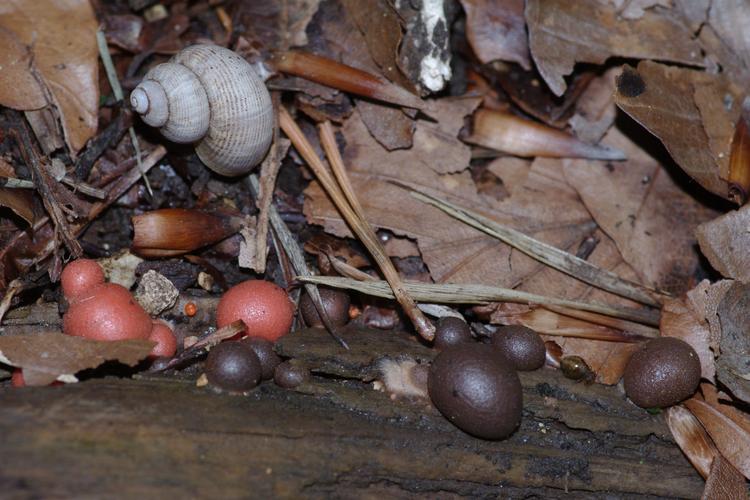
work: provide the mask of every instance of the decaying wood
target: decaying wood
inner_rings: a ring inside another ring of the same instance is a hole
[[[0,475],[4,495],[51,497],[83,496],[240,498],[301,497],[309,498],[394,496],[426,498],[536,496],[547,498],[594,498],[606,493],[612,498],[670,497],[699,498],[704,483],[671,440],[662,416],[651,415],[629,403],[617,389],[579,383],[562,378],[557,371],[545,369],[523,375],[525,409],[522,425],[507,441],[494,442],[475,439],[454,428],[426,401],[394,400],[360,379],[374,376],[376,359],[407,355],[426,360],[434,353],[410,335],[363,330],[345,334],[351,350],[334,349],[326,331],[309,330],[288,335],[278,348],[285,355],[293,354],[322,374],[293,393],[266,382],[247,397],[213,394],[210,390],[196,388],[193,381],[169,377],[134,380],[102,379],[61,387],[4,390],[0,416],[0,446],[6,457]]]

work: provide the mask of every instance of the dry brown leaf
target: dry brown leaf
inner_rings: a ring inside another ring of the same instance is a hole
[[[48,332],[48,333],[28,335],[9,335],[0,337],[0,359],[4,363],[23,369],[25,384],[30,385],[47,385],[57,380],[68,382],[76,382],[75,374],[81,370],[94,368],[107,361],[117,361],[132,366],[148,356],[156,343],[148,340],[97,341],[67,335],[57,332]]]
[[[616,68],[611,68],[599,77],[593,79],[576,103],[574,115],[567,121],[580,140],[591,143],[598,143],[614,123],[617,111],[612,90],[615,85],[615,79],[620,70]]]
[[[714,355],[710,347],[710,332],[708,324],[699,312],[694,311],[685,299],[680,298],[668,300],[663,306],[660,327],[662,337],[674,337],[684,341],[691,345],[698,355],[700,361],[702,378],[715,382],[715,366]]]
[[[47,105],[44,89],[35,76],[36,67],[33,63],[32,54],[28,47],[21,43],[17,36],[11,31],[0,26],[0,45],[3,49],[0,54],[0,104],[17,110],[30,110],[39,109]]]
[[[538,266],[534,261],[491,238],[410,197],[407,192],[387,182],[393,180],[416,186],[421,191],[443,198],[482,213],[491,213],[497,220],[550,243],[566,248],[580,239],[585,231],[592,227],[589,217],[576,195],[565,183],[556,160],[537,160],[527,174],[525,181],[526,189],[518,189],[517,195],[501,202],[477,196],[476,188],[468,174],[438,175],[439,168],[459,169],[468,165],[468,158],[461,152],[463,165],[444,161],[454,155],[452,143],[440,140],[441,124],[418,121],[414,147],[409,150],[387,151],[372,139],[356,113],[344,125],[342,132],[346,141],[345,158],[354,187],[363,204],[369,222],[378,227],[416,239],[433,279],[438,282],[477,283],[511,286]],[[327,231],[342,236],[351,234],[317,184],[313,183],[306,191],[305,213],[310,222],[323,225]],[[467,100],[454,102],[442,100],[439,104],[452,121],[467,110]]]
[[[564,76],[571,73],[576,62],[601,63],[614,56],[672,61],[695,66],[703,66],[700,45],[693,40],[693,33],[677,16],[658,10],[649,10],[638,20],[619,20],[617,9],[602,0],[580,0],[573,2],[566,0],[526,0],[526,17],[529,33],[529,43],[532,55],[540,73],[552,91],[558,96],[564,93],[566,86]]]
[[[750,285],[734,282],[728,289],[717,309],[721,327],[720,354],[717,359],[717,377],[732,393],[737,398],[746,402],[750,402],[750,365],[748,361],[748,353],[750,353],[750,317],[747,313],[750,308]]]
[[[381,73],[391,81],[404,87],[411,91],[415,88],[403,74],[397,64],[397,56],[402,37],[401,21],[392,6],[385,0],[366,1],[358,0],[341,0],[349,17],[362,34],[369,50],[370,55],[379,68]]]
[[[690,307],[700,318],[708,323],[709,327],[709,346],[717,355],[720,351],[721,333],[721,326],[717,311],[718,307],[727,291],[732,286],[733,280],[722,280],[712,285],[708,280],[704,280],[687,293],[687,300]]]
[[[724,110],[726,120],[733,124],[738,115],[741,101],[732,99],[732,110],[726,111],[721,90],[728,88],[720,76],[682,68],[666,66],[649,61],[642,61],[635,70],[626,66],[617,81],[616,103],[622,109],[661,140],[671,155],[684,171],[710,192],[726,198],[729,192],[727,182],[720,177],[720,167],[712,149],[712,143],[720,152],[724,147],[721,136],[726,137],[726,132],[712,129],[709,133],[705,127],[721,123],[721,119],[715,116]],[[705,123],[696,102],[696,88],[701,110],[708,116],[707,109],[712,109],[713,113]]]
[[[292,47],[304,46],[308,42],[306,30],[311,20],[318,10],[319,0],[285,0],[277,2],[238,2],[231,5],[237,8],[233,14],[236,24],[244,27],[243,36],[266,50],[286,50]]]
[[[709,12],[708,22],[731,52],[740,58],[746,69],[750,69],[750,38],[746,29],[750,24],[750,4],[744,0],[712,0]]]
[[[746,500],[749,498],[746,480],[740,472],[728,461],[719,454],[712,463],[709,476],[708,476],[701,500],[712,500],[716,499],[735,500]]]
[[[382,46],[378,47],[375,39],[376,27],[368,27],[360,11],[368,9],[364,3],[351,0],[347,3],[327,2],[322,5],[313,21],[321,35],[310,40],[310,47],[318,54],[324,55],[348,65],[375,75],[385,75],[397,83],[410,87],[410,82],[403,75],[395,63],[396,53],[391,54],[392,62],[387,62],[388,49]],[[380,144],[390,150],[411,147],[414,130],[413,120],[399,109],[385,104],[355,99],[361,117],[370,132]],[[391,25],[394,20],[390,15],[391,9],[385,2],[380,7],[384,9],[385,17],[382,21],[385,25]],[[397,29],[399,41],[401,37],[400,23]],[[390,29],[389,36],[394,36]],[[377,59],[373,52],[377,53]]]
[[[0,27],[14,33],[20,43],[31,49],[35,66],[38,70],[38,81],[49,93],[53,104],[59,113],[66,141],[72,153],[76,153],[97,130],[99,97],[98,78],[98,51],[96,41],[97,22],[89,0],[9,0],[0,4]],[[23,82],[16,82],[12,88],[17,89]],[[39,109],[36,105],[29,109]]]
[[[672,6],[671,0],[609,0],[615,7],[619,16],[625,19],[637,19],[643,16],[646,10],[659,6],[669,8]]]
[[[750,433],[747,428],[740,425],[706,402],[695,398],[691,398],[683,403],[700,421],[723,456],[747,478],[750,478]]]
[[[666,421],[672,435],[679,446],[691,463],[705,479],[709,476],[712,464],[716,458],[721,456],[715,445],[698,420],[691,412],[681,405],[675,405],[666,410]]]
[[[466,14],[466,36],[474,52],[481,63],[486,64],[496,60],[511,61],[518,63],[526,70],[531,70],[524,12],[524,0],[460,0]]]
[[[597,223],[616,243],[623,257],[636,271],[639,282],[671,292],[683,293],[698,262],[698,255],[693,249],[695,242],[693,231],[697,225],[715,216],[715,212],[699,204],[679,187],[662,165],[616,129],[612,129],[605,137],[606,142],[624,151],[629,159],[625,162],[609,163],[581,160],[564,160],[565,177],[577,191]]]
[[[33,193],[29,190],[6,188],[0,188],[0,206],[6,207],[10,209],[29,224],[32,227],[35,220],[34,207],[34,202]]]
[[[709,222],[704,223],[698,226],[695,232],[702,252],[710,262],[711,266],[725,277],[735,279],[745,283],[750,282],[750,254],[747,250],[750,246],[750,205],[746,205],[736,211],[730,212]]]

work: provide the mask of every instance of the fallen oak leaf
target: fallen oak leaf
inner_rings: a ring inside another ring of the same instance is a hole
[[[733,420],[706,402],[693,397],[683,403],[700,421],[712,439],[723,456],[747,478],[750,478],[750,433],[747,428],[739,425]]]
[[[26,385],[33,386],[47,385],[57,380],[65,382],[77,382],[76,373],[85,369],[95,368],[108,361],[117,361],[132,367],[149,355],[156,342],[148,340],[99,341],[66,335],[58,332],[50,331],[42,334],[26,335],[8,335],[0,337],[0,360],[4,363],[24,370],[24,378]]]
[[[678,16],[669,15],[669,11],[648,11],[639,19],[634,21],[619,19],[617,9],[598,0],[580,0],[573,2],[566,0],[527,0],[525,13],[529,32],[529,44],[532,56],[540,73],[552,91],[558,96],[562,95],[566,87],[564,76],[572,72],[576,62],[602,63],[612,56],[663,60],[698,66],[704,66],[699,44],[694,41],[693,32]]]
[[[672,157],[684,171],[707,190],[725,199],[729,193],[728,183],[720,177],[720,167],[712,149],[711,137],[715,135],[706,131],[705,126],[717,120],[705,123],[695,100],[696,87],[704,85],[723,85],[721,77],[703,72],[668,66],[649,61],[642,61],[635,69],[626,65],[616,81],[615,103],[625,112],[660,139]],[[702,109],[706,110],[707,89],[703,88],[699,94]],[[731,115],[728,111],[725,117],[733,123],[739,111],[739,99],[735,99],[737,110]],[[719,101],[719,109],[724,105]]]
[[[750,281],[750,253],[744,250],[750,245],[750,206],[746,205],[738,210],[729,212],[715,219],[700,225],[696,228],[695,233],[703,255],[707,258],[713,268],[727,278],[735,279],[745,283]]]
[[[677,444],[698,472],[706,479],[710,473],[711,465],[720,454],[716,446],[698,420],[689,410],[679,404],[666,409],[666,422]]]

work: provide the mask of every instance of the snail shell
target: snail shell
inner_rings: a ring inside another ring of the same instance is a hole
[[[270,96],[264,84],[247,61],[229,49],[211,45],[193,45],[182,50],[168,62],[152,68],[130,95],[131,105],[147,124],[158,128],[165,138],[178,143],[196,143],[196,153],[205,165],[221,175],[235,176],[247,173],[264,158],[272,139],[273,125],[273,110]]]

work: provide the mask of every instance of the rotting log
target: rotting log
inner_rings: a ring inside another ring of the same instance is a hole
[[[662,416],[649,414],[631,405],[616,388],[571,382],[549,368],[522,375],[525,407],[522,427],[506,441],[492,442],[472,438],[452,426],[425,401],[395,400],[373,388],[374,365],[381,357],[409,356],[427,361],[433,352],[407,335],[368,331],[346,332],[351,351],[340,350],[323,331],[310,330],[289,335],[278,347],[284,355],[294,354],[320,374],[298,391],[285,391],[267,382],[247,396],[218,395],[187,380],[168,376],[94,380],[62,387],[4,389],[0,409],[0,444],[4,457],[0,473],[0,489],[6,497],[179,497],[221,498],[454,497],[504,497],[591,498],[607,493],[609,498],[699,497],[704,483],[671,440]]]

